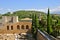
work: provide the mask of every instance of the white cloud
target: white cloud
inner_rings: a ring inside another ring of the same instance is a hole
[[[0,11],[4,9],[2,8],[0,8]]]
[[[17,9],[20,10],[31,11],[38,11],[47,12],[47,8],[43,9]]]
[[[50,8],[50,11],[51,13],[56,12],[60,12],[60,6],[59,6],[55,8]],[[49,8],[46,8],[42,9],[32,9],[36,11],[41,11],[47,13],[48,9]]]
[[[51,8],[51,12],[56,12],[60,11],[60,6],[52,9]]]
[[[0,13],[12,12],[21,10],[30,11],[40,11],[48,13],[47,12],[48,8],[40,9],[13,9],[7,8],[3,9],[5,8],[0,8]],[[59,6],[55,8],[50,8],[50,12],[53,13],[51,12],[56,12],[60,11],[60,6]]]
[[[40,9],[40,11],[48,13],[47,12],[48,8],[44,8],[46,9]]]

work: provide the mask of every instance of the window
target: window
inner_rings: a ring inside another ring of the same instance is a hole
[[[6,38],[5,40],[7,40]]]
[[[13,30],[13,26],[11,26],[11,30]]]
[[[20,27],[21,26],[17,25],[17,29],[20,29]]]
[[[26,29],[29,29],[29,27],[30,26],[26,25]]]
[[[24,25],[23,26],[22,24],[21,29],[24,29]]]
[[[7,26],[7,30],[9,30],[9,26]]]

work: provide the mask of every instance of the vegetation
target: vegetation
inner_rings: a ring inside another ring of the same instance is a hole
[[[2,18],[2,14],[0,14],[0,20]]]
[[[20,19],[28,17],[28,18],[32,18],[32,15],[34,12],[35,14],[39,14],[38,16],[40,16],[40,13],[42,17],[43,15],[47,15],[44,12],[39,12],[39,11],[25,11],[26,10],[16,11],[16,12],[13,12],[13,14],[10,14],[10,12],[7,12],[6,14],[3,14],[3,16],[18,16],[19,17],[19,21]],[[42,14],[41,13],[42,13]]]
[[[49,11],[49,7],[48,9],[47,20],[47,33],[50,34],[53,32],[52,29],[51,24],[50,26],[51,22],[51,19]]]
[[[32,14],[32,32],[33,36],[35,39],[36,40],[37,40],[37,29],[39,29],[39,22],[37,14]]]
[[[19,20],[23,18],[32,18],[32,25],[33,25],[32,29],[32,33],[35,38],[36,34],[34,34],[38,31],[36,30],[39,29],[42,31],[45,31],[49,33],[51,35],[56,36],[54,37],[60,36],[60,14],[50,14],[49,9],[48,10],[48,14],[44,13],[45,12],[35,11],[26,11],[24,10],[13,12],[13,14],[9,13],[11,12],[8,12],[4,14],[0,14],[0,18],[1,20],[2,16],[18,16],[19,18]],[[37,20],[40,19],[42,20]]]

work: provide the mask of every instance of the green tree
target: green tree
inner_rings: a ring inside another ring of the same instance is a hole
[[[35,33],[36,37],[35,35],[36,40],[37,40],[37,30],[40,28],[39,23],[39,19],[36,13],[35,15],[35,26],[36,32]]]
[[[35,26],[34,22],[35,24],[35,16],[33,12],[32,17],[32,34],[34,38],[34,32],[35,30],[34,31]]]
[[[4,14],[2,15],[4,16],[10,16],[11,14],[12,13],[8,12]]]
[[[60,20],[59,19],[57,20],[56,29],[58,36],[60,35]]]
[[[39,26],[39,19],[36,13],[35,16],[35,25],[37,29],[41,28]]]
[[[39,29],[39,22],[37,14],[32,14],[32,32],[33,36],[35,39],[36,40],[37,40],[37,29]]]
[[[52,29],[51,24],[50,26],[51,22],[51,17],[50,16],[49,7],[48,9],[47,20],[47,33],[50,34],[53,32]]]

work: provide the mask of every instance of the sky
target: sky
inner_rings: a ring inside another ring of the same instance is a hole
[[[60,11],[60,0],[0,0],[0,13],[3,14],[7,12],[12,12],[20,10],[34,10],[46,12],[47,11],[47,7],[48,9],[49,7],[51,12],[56,11]]]

